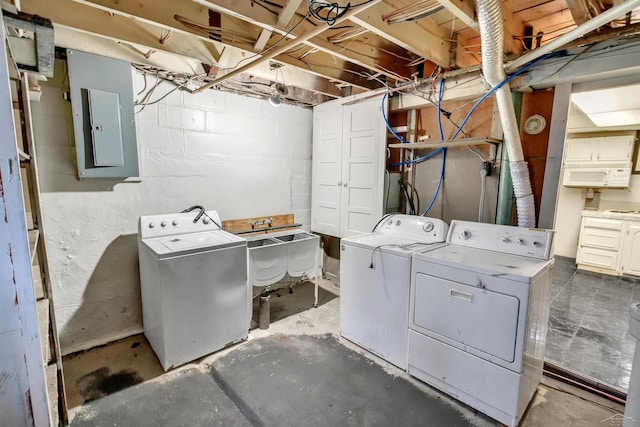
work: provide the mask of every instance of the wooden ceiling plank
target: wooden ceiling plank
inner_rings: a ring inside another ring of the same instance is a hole
[[[240,67],[236,68],[232,71],[216,79],[212,82],[200,88],[199,90],[203,90],[207,88],[207,86],[213,86],[219,82],[224,81],[238,74],[242,73],[256,65],[265,62],[278,55],[285,53],[289,50],[320,34],[328,28],[328,24],[323,23],[319,25],[313,30],[305,34],[294,40],[291,40],[282,44],[259,58]],[[341,17],[336,19],[335,24],[341,23],[351,18],[357,13],[377,4],[380,0],[372,0],[368,3],[364,3],[357,8],[351,9],[347,11]]]
[[[163,28],[150,25],[140,20],[135,21],[120,15],[112,15],[95,8],[76,3],[70,0],[49,0],[45,2],[38,0],[22,0],[23,11],[34,15],[45,16],[55,23],[112,39],[119,42],[132,43],[144,46],[150,51],[161,51],[195,59],[203,63],[211,65],[215,64],[219,59],[224,46],[219,43],[210,41],[206,42],[181,33],[175,32],[170,33]]]
[[[450,55],[450,44],[447,32],[428,18],[424,18],[419,21],[395,24],[389,24],[383,20],[382,16],[392,12],[395,8],[385,3],[381,3],[354,16],[351,21],[360,26],[423,58],[434,62],[445,67],[449,65]]]
[[[283,28],[287,26],[295,14],[302,0],[289,0],[286,4],[281,10],[277,19],[276,26]],[[254,51],[262,51],[265,47],[272,34],[273,34],[271,30],[263,29],[261,32],[259,37],[254,46]]]
[[[567,6],[571,14],[576,25],[580,25],[590,19],[590,14],[586,2],[583,0],[565,0]]]
[[[173,0],[169,2],[159,2],[151,0],[138,0],[134,2],[124,2],[116,0],[64,0],[71,4],[76,3],[100,9],[111,14],[117,15],[140,22],[154,24],[162,28],[189,35],[189,37],[197,37],[202,40],[217,46],[224,45],[208,38],[199,33],[184,26],[178,21],[174,19],[175,12],[179,11],[180,15],[190,20],[206,25],[208,24],[209,9],[195,3],[190,0]],[[324,78],[361,88],[361,80],[335,70],[327,69]],[[311,72],[306,65],[299,68],[318,78],[318,73]],[[221,56],[219,66],[233,66],[237,62],[229,63],[223,61]],[[287,63],[292,59],[285,54],[280,61]],[[237,49],[231,45],[224,50]],[[65,7],[65,14],[71,8]],[[336,97],[335,90],[330,96]],[[378,86],[370,84],[373,89]],[[31,0],[37,3],[42,3],[37,0]],[[243,55],[251,54],[250,50]],[[290,82],[293,86],[296,82]]]
[[[479,28],[476,19],[474,0],[437,0],[440,4],[453,14],[455,17],[463,22],[468,26],[477,30]]]
[[[375,50],[370,46],[364,47],[355,43],[350,44],[348,48],[329,42],[323,37],[315,36],[301,42],[341,59],[371,70],[372,74],[382,74],[396,80],[407,81],[411,72],[408,72],[406,77],[390,71],[398,65],[396,59],[388,55],[375,55]],[[294,32],[289,33],[277,25],[277,17],[272,12],[260,7],[252,7],[250,2],[234,0],[192,0],[198,4],[207,5],[213,10],[260,27],[283,35],[285,34],[293,40],[310,31],[318,31],[318,27],[306,22],[302,23]],[[320,33],[329,28],[325,26]],[[419,41],[424,44],[424,39]]]

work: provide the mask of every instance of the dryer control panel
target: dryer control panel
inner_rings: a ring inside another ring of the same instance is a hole
[[[373,231],[376,233],[407,237],[417,241],[432,242],[443,242],[446,238],[448,230],[448,225],[440,219],[413,215],[399,214],[392,214],[383,218]]]
[[[542,259],[550,259],[551,253],[553,236],[554,232],[550,230],[481,223],[453,220],[447,238],[447,242],[456,245],[488,250],[507,254],[518,255]]]

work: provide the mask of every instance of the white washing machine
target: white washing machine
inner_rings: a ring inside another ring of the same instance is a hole
[[[408,351],[408,372],[418,378],[476,409],[509,426],[517,425],[541,381],[551,284],[551,269],[554,259],[550,259],[553,231],[460,221],[452,221],[447,239],[447,244],[432,250],[414,254],[411,287],[411,300]]]
[[[383,219],[371,234],[342,239],[340,258],[340,330],[343,337],[368,350],[389,362],[405,370],[407,366],[407,345],[411,258],[413,253],[443,242],[446,238],[448,225],[439,219],[399,214],[393,214]]]
[[[247,271],[246,240],[220,229],[221,222],[215,210],[201,214],[194,212],[140,217],[138,245],[144,332],[165,370],[189,362],[247,338],[249,327]]]

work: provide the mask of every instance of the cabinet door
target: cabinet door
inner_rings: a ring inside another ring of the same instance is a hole
[[[625,274],[640,275],[640,224],[628,224],[627,231],[623,248],[623,259],[622,272]]]
[[[381,114],[381,101],[379,97],[367,101],[344,106],[343,111],[342,177],[340,237],[347,237],[371,231],[383,214],[383,199],[384,157],[386,130]]]
[[[567,163],[581,163],[590,162],[595,160],[598,144],[598,138],[573,138],[568,140],[567,141],[564,162]]]
[[[620,136],[599,137],[599,141],[597,153],[594,159],[601,162],[630,162],[631,160],[635,138],[633,135],[624,135]]]
[[[316,232],[333,236],[340,236],[340,195],[342,187],[341,175],[342,171],[342,104],[326,104],[314,108],[313,135],[312,199],[312,213],[311,230]]]

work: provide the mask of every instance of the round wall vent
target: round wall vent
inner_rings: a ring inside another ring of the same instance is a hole
[[[540,115],[536,114],[527,118],[524,124],[524,130],[527,134],[534,135],[541,133],[546,127],[546,122],[545,118]]]

